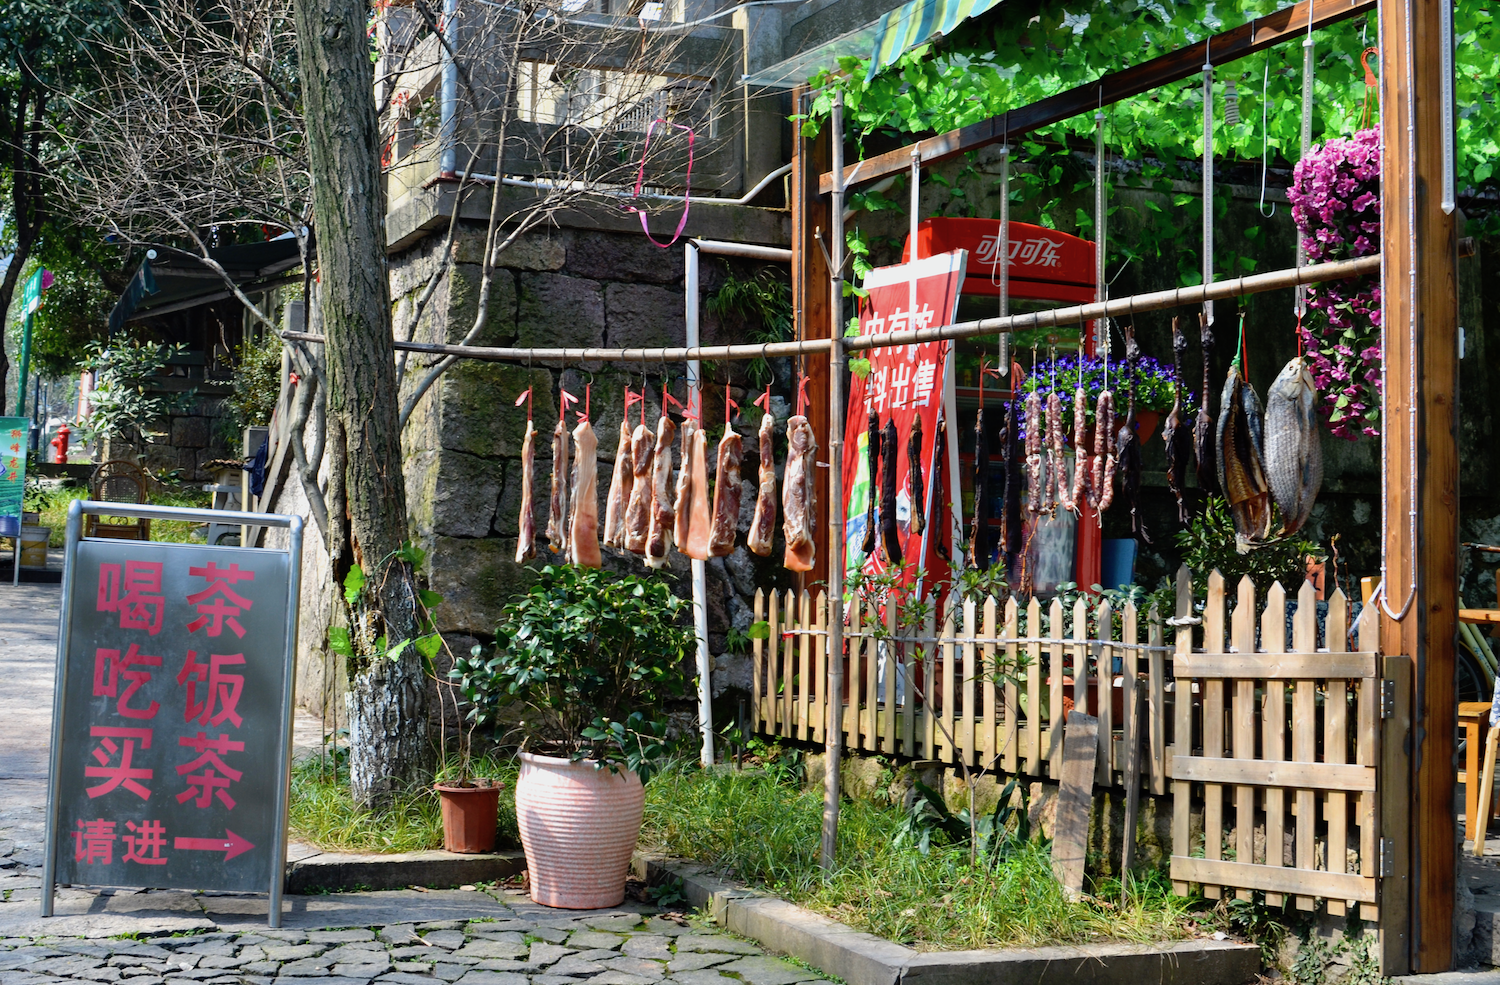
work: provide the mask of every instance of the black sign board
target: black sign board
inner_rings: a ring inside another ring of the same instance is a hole
[[[49,915],[54,884],[270,892],[272,926],[279,922],[279,898],[284,867],[294,645],[296,634],[301,519],[255,513],[256,524],[289,528],[290,550],[78,538],[78,515],[94,504],[75,504],[69,520],[54,713],[48,856],[42,913]],[[220,522],[241,520],[222,511],[109,506],[108,513]]]

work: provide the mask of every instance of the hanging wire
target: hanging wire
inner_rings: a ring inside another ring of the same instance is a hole
[[[1265,200],[1267,188],[1269,155],[1268,148],[1268,111],[1269,97],[1268,86],[1270,57],[1268,53],[1264,66],[1262,100],[1262,130],[1263,140],[1262,163],[1262,177],[1260,195],[1259,210],[1263,217],[1269,218],[1275,215],[1276,209],[1276,203],[1272,202],[1270,212],[1265,211]]]
[[[1311,149],[1312,133],[1312,116],[1315,92],[1315,47],[1313,39],[1314,0],[1309,0],[1307,32],[1302,43],[1303,54],[1302,103],[1300,146],[1300,157],[1305,161]],[[1295,290],[1295,313],[1304,314],[1306,310],[1307,289],[1305,285],[1298,285]],[[1300,270],[1307,262],[1306,251],[1300,235],[1298,235],[1295,267]]]

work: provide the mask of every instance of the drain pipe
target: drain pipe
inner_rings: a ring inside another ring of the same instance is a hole
[[[444,42],[442,54],[440,105],[440,145],[442,149],[439,169],[441,178],[451,178],[456,176],[456,143],[458,88],[458,72],[453,53],[457,46],[457,35],[456,24],[458,9],[458,0],[444,0],[441,29]]]
[[[691,196],[651,192],[644,192],[637,197],[621,189],[602,189],[591,187],[585,182],[575,180],[558,182],[545,179],[522,179],[507,176],[499,179],[500,185],[549,191],[556,190],[574,191],[628,199],[645,198],[676,202],[687,202]],[[746,206],[777,179],[789,173],[793,165],[786,164],[769,173],[744,195],[736,199],[706,197],[690,198],[694,205]],[[437,179],[429,180],[428,186],[442,180],[464,180],[482,184],[495,184],[496,175],[456,171],[445,172]],[[445,151],[443,160],[447,163],[449,152]]]
[[[700,730],[702,735],[701,763],[706,768],[712,766],[715,758],[712,721],[711,658],[709,651],[706,606],[706,561],[694,558],[691,562],[691,581],[694,606],[694,621],[697,640],[697,664]],[[698,346],[700,334],[699,315],[699,246],[690,240],[685,246],[685,307],[686,345],[690,348]],[[692,406],[692,395],[698,395],[701,409],[701,365],[698,359],[687,360],[688,405]]]

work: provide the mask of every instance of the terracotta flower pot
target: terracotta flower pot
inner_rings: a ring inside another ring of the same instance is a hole
[[[448,852],[473,854],[491,852],[495,848],[499,794],[502,788],[498,783],[485,786],[464,786],[439,784],[434,787],[439,793],[444,832],[444,847]]]
[[[527,861],[531,898],[538,903],[559,908],[591,909],[615,906],[623,901],[629,863],[639,835],[644,809],[644,787],[634,772],[598,769],[591,759],[573,763],[566,759],[522,753],[520,774],[516,787],[517,822]]]

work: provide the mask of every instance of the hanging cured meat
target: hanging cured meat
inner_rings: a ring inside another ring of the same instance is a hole
[[[631,465],[631,429],[628,418],[622,421],[606,506],[603,540],[604,545],[615,548],[623,548],[625,539],[625,517],[633,485],[633,471]]]
[[[518,565],[536,555],[536,535],[533,498],[534,478],[535,443],[536,430],[532,421],[528,419],[521,452],[522,470],[521,502],[518,524],[518,540],[515,560]]]
[[[1272,517],[1270,488],[1263,466],[1263,418],[1261,404],[1253,389],[1242,381],[1237,360],[1232,364],[1223,390],[1216,439],[1219,481],[1227,501],[1236,532],[1236,546],[1243,553],[1264,542],[1269,535]]]
[[[1216,463],[1216,430],[1214,418],[1210,412],[1210,366],[1214,340],[1212,329],[1205,316],[1200,315],[1200,335],[1203,361],[1202,390],[1199,409],[1193,427],[1193,444],[1196,462],[1196,475],[1199,486],[1206,494],[1214,494],[1220,490],[1221,484],[1219,480],[1222,470]]]
[[[690,535],[691,509],[693,491],[692,472],[689,466],[693,437],[698,429],[693,417],[684,417],[681,429],[681,442],[678,468],[679,470],[674,499],[674,541],[681,549],[687,545]]]
[[[774,459],[774,416],[768,413],[763,416],[759,431],[759,487],[753,520],[747,538],[747,546],[754,553],[761,556],[767,556],[771,553],[776,515],[776,481]]]
[[[941,532],[944,528],[942,524],[945,510],[950,510],[949,514],[951,527],[951,508],[945,497],[941,495],[947,466],[946,441],[947,421],[940,411],[934,442],[934,463],[932,480],[935,508],[933,520],[937,522],[939,535],[936,539],[935,550],[940,557],[951,564],[953,558],[944,546]]]
[[[875,552],[876,542],[877,496],[881,448],[879,415],[871,411],[867,418],[867,443],[868,495],[865,531],[861,549],[862,554],[867,558]]]
[[[975,468],[973,485],[974,497],[974,515],[969,547],[971,565],[980,570],[987,570],[989,566],[989,552],[987,546],[988,521],[991,515],[988,487],[990,450],[988,437],[984,423],[984,409],[982,405],[976,412],[975,435]]]
[[[1098,398],[1095,417],[1094,453],[1091,469],[1090,503],[1101,514],[1108,508],[1113,497],[1113,481],[1115,462],[1113,451],[1114,427],[1113,393],[1105,389]]]
[[[1074,472],[1069,507],[1076,514],[1081,515],[1082,504],[1091,501],[1092,495],[1088,482],[1090,471],[1087,436],[1087,392],[1080,386],[1075,391],[1073,412],[1074,416],[1073,443],[1075,458]]]
[[[1316,385],[1303,359],[1300,355],[1289,362],[1273,383],[1268,393],[1265,423],[1265,468],[1273,497],[1282,514],[1282,535],[1294,533],[1302,527],[1309,517],[1321,484],[1322,463],[1319,427],[1315,412],[1317,393]]]
[[[1041,396],[1034,390],[1026,395],[1024,420],[1025,438],[1025,462],[1028,480],[1027,510],[1034,516],[1048,509],[1043,454],[1047,425],[1043,418]]]
[[[908,467],[907,491],[911,501],[909,529],[912,535],[919,535],[925,530],[925,486],[923,482],[922,461],[922,451],[923,437],[921,416],[913,416],[907,447]]]
[[[649,532],[646,541],[646,563],[653,568],[665,567],[673,541],[674,516],[670,486],[672,463],[671,446],[677,427],[664,413],[659,421],[650,480],[651,495]]]
[[[709,555],[712,521],[709,503],[706,463],[707,453],[707,432],[700,428],[694,433],[689,460],[682,467],[691,469],[691,495],[688,540],[678,548],[690,558],[706,561]]]
[[[1053,511],[1059,507],[1068,510],[1073,510],[1073,503],[1069,494],[1070,485],[1065,462],[1063,410],[1060,395],[1054,390],[1048,394],[1046,406],[1050,460],[1048,468],[1048,510]]]
[[[652,492],[652,476],[654,460],[655,436],[643,423],[635,428],[632,436],[630,466],[632,473],[632,489],[626,512],[624,545],[630,552],[645,555],[651,520]]]
[[[718,447],[711,533],[708,548],[710,557],[726,557],[733,552],[738,526],[742,490],[740,472],[743,450],[742,437],[726,424],[726,431]]]
[[[898,435],[893,418],[887,421],[880,435],[882,461],[882,471],[880,477],[881,503],[880,515],[881,537],[886,563],[889,568],[899,568],[903,558],[899,532],[897,510]]]
[[[793,571],[810,571],[815,563],[815,543],[813,538],[816,508],[815,483],[815,457],[817,445],[813,431],[805,416],[797,415],[789,419],[787,427],[789,449],[783,484],[783,525],[786,544],[784,566]]]
[[[1174,316],[1172,323],[1174,366],[1176,377],[1174,381],[1174,404],[1165,422],[1163,435],[1166,448],[1166,477],[1169,488],[1175,498],[1178,509],[1179,523],[1186,525],[1190,518],[1185,496],[1186,480],[1193,453],[1193,428],[1182,408],[1182,357],[1187,347],[1186,335],[1181,331],[1180,319]]]
[[[1003,506],[1004,510],[1005,564],[1007,571],[1022,551],[1024,544],[1024,532],[1021,501],[1022,491],[1021,483],[1023,460],[1023,445],[1019,435],[1020,427],[1016,400],[1010,400],[1008,404],[1002,444],[1006,469],[1006,482]]]
[[[573,506],[570,528],[569,551],[572,563],[587,567],[600,567],[602,563],[599,538],[597,483],[597,436],[586,419],[579,422],[572,434],[575,458],[575,479],[572,492]]]
[[[553,464],[549,508],[549,518],[546,530],[550,549],[554,552],[565,552],[568,545],[567,521],[568,503],[569,436],[564,419],[561,414],[554,430],[552,442]]]

